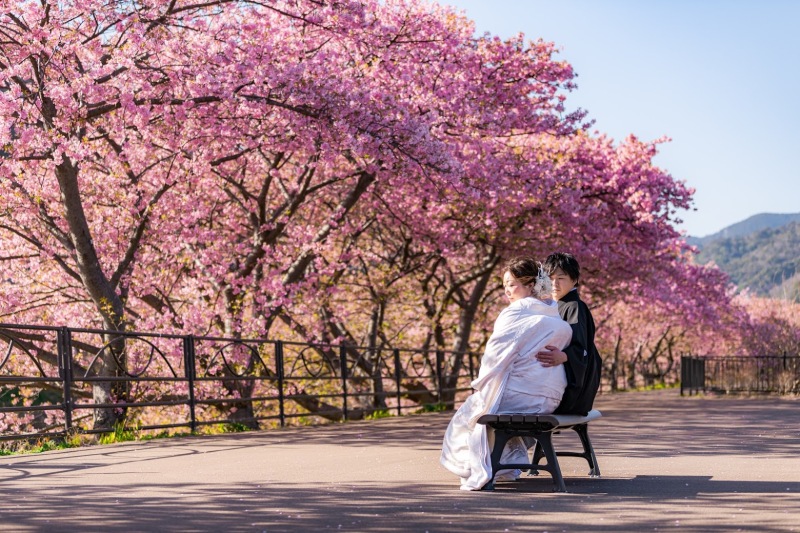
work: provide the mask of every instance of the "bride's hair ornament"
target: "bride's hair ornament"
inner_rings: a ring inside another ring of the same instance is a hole
[[[539,264],[535,283],[534,283],[532,292],[534,296],[540,299],[548,299],[552,298],[552,283],[543,266],[544,265]]]

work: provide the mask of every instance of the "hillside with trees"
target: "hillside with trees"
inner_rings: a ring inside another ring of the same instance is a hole
[[[759,213],[739,222],[732,224],[713,234],[702,237],[690,236],[687,240],[689,243],[700,248],[707,244],[721,240],[740,237],[744,237],[763,230],[782,227],[793,222],[800,222],[800,213],[791,213],[787,214],[775,213]]]
[[[729,274],[733,283],[741,290],[748,289],[756,295],[796,300],[800,297],[800,222],[795,221],[782,226],[768,228],[741,236],[713,240],[704,245],[697,258],[700,263],[714,262],[720,269]]]

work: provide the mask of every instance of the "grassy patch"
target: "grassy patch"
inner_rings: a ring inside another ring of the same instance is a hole
[[[150,433],[138,436],[136,440],[145,441],[168,438],[177,437],[185,437],[192,436],[192,432],[169,432],[165,430],[157,433]]]
[[[393,416],[388,409],[378,409],[364,416],[364,420],[374,420],[378,419],[387,418]]]
[[[87,437],[77,434],[72,434],[65,437],[45,438],[30,440],[13,441],[0,444],[0,456],[6,456],[19,454],[40,453],[55,450],[75,448],[85,445],[88,442]]]
[[[414,412],[414,414],[430,413],[437,412],[443,412],[448,410],[448,406],[443,403],[436,403],[434,404],[424,404],[421,408]]]
[[[642,386],[631,389],[626,389],[625,392],[637,392],[657,390],[675,389],[680,388],[680,383],[669,384],[659,383],[654,384],[646,386]]]
[[[98,443],[103,445],[116,443],[133,441],[137,440],[137,431],[127,428],[120,424],[115,426],[113,432],[103,434],[98,438]]]

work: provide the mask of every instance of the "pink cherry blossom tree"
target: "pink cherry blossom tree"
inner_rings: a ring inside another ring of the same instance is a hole
[[[269,326],[303,288],[312,290],[316,280],[308,276],[331,237],[351,231],[345,216],[377,179],[419,184],[421,193],[464,182],[452,136],[469,136],[475,128],[507,129],[513,124],[532,129],[567,132],[576,117],[561,118],[560,88],[570,88],[570,66],[551,60],[552,46],[471,38],[472,25],[447,10],[414,2],[358,3],[278,2],[261,6],[244,2],[112,4],[96,0],[57,3],[21,2],[3,18],[2,104],[4,116],[2,178],[14,195],[8,199],[2,224],[9,254],[3,264],[14,287],[26,286],[27,292],[4,293],[4,305],[18,317],[37,316],[38,306],[64,305],[61,317],[76,325],[98,325],[110,331],[159,323],[166,315],[176,328],[193,328],[219,319],[223,332],[269,331]],[[124,370],[124,343],[115,340],[99,361],[96,374],[113,376]],[[94,389],[94,402],[108,405],[126,393],[100,382]],[[117,410],[97,409],[96,427],[109,427],[121,416]]]
[[[617,316],[618,301],[693,328],[718,322],[730,300],[718,270],[691,265],[690,251],[675,228],[677,210],[690,207],[692,190],[652,163],[659,143],[629,138],[618,143],[586,128],[583,111],[568,112],[566,97],[574,87],[571,65],[556,58],[554,44],[474,35],[474,24],[448,7],[410,0],[320,2],[315,0],[110,2],[106,0],[4,1],[0,24],[0,177],[3,195],[0,199],[0,317],[4,320],[100,328],[342,343],[354,369],[370,377],[377,363],[360,352],[409,347],[460,352],[480,349],[502,304],[498,267],[512,255],[568,250],[580,257],[585,277],[583,293],[605,321]],[[113,333],[80,349],[100,356],[79,358],[80,371],[113,378],[127,371],[129,347]],[[93,403],[107,406],[124,400],[132,391],[108,381],[93,385]],[[95,410],[95,428],[108,429],[125,417],[125,411],[104,407]],[[419,403],[441,401],[425,383],[408,381],[408,390]],[[249,402],[230,403],[230,418],[248,423],[255,417]],[[232,398],[251,396],[253,385],[222,381]],[[244,350],[235,363],[254,370],[252,353]],[[334,368],[338,355],[320,349],[319,357]],[[300,400],[306,410],[328,409],[312,400]],[[464,362],[456,356],[446,363],[455,370]]]

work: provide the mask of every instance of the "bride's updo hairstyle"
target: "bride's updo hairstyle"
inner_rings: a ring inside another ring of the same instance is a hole
[[[552,284],[548,274],[539,262],[530,257],[523,256],[510,259],[505,265],[503,273],[508,272],[516,279],[525,286],[532,288],[532,295],[537,298],[543,300],[552,298]]]

